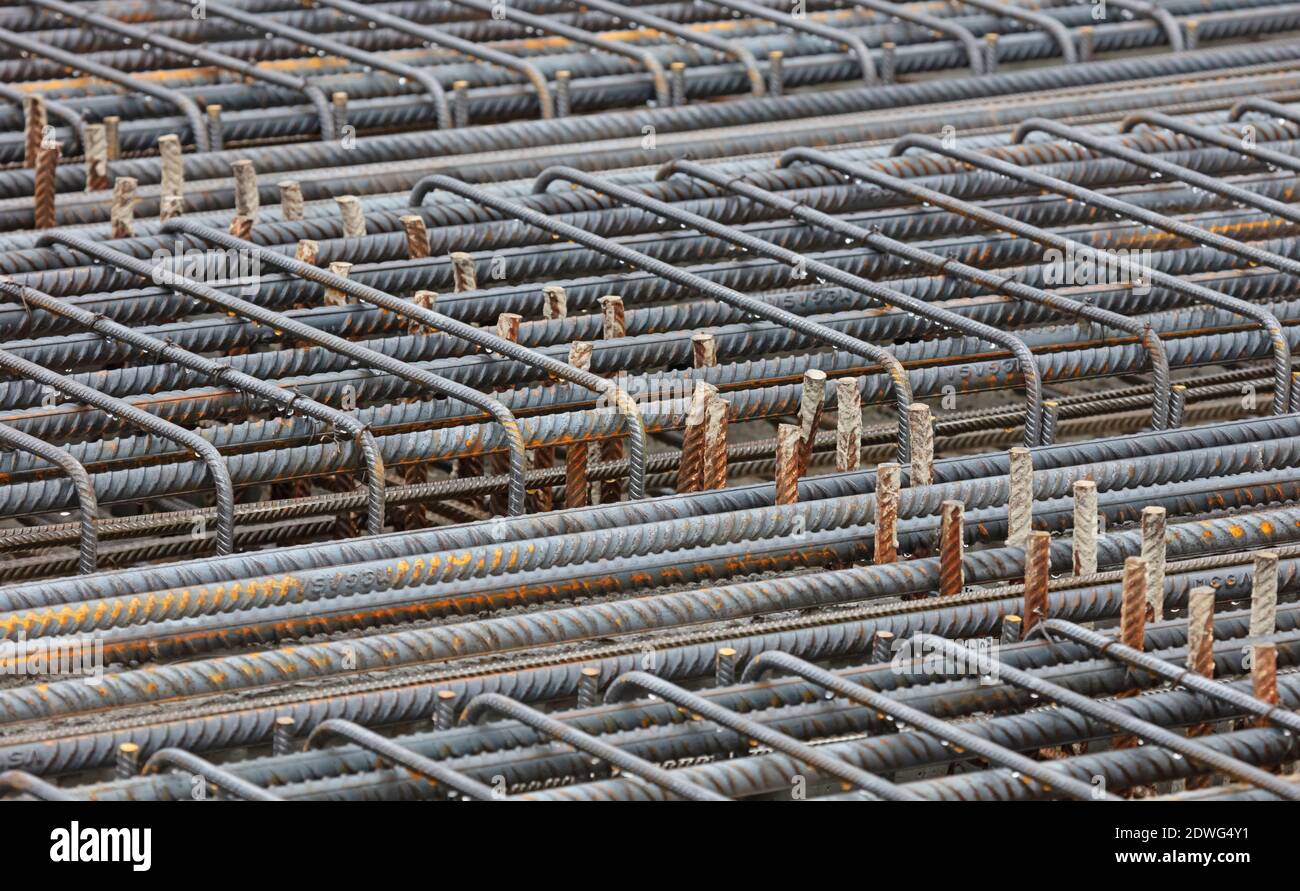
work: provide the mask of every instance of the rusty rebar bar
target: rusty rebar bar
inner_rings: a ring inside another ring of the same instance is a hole
[[[940,570],[939,575],[939,592],[941,597],[954,597],[961,593],[964,587],[964,569],[963,565],[964,547],[964,528],[963,503],[955,500],[947,500],[941,503],[939,541]]]
[[[48,229],[56,226],[56,211],[55,207],[57,194],[56,176],[61,154],[61,146],[56,142],[48,141],[41,144],[38,150],[35,165],[33,211],[34,224],[36,229]]]
[[[777,427],[777,439],[775,477],[775,505],[789,505],[798,503],[799,461],[799,451],[801,444],[801,429],[799,425],[782,424]]]
[[[901,466],[893,461],[877,465],[876,513],[875,520],[874,563],[880,564],[894,563],[897,559],[898,533],[897,535],[898,510],[901,482]]]
[[[1159,506],[1149,506],[1142,511],[1141,518],[1142,546],[1142,556],[1148,566],[1148,577],[1146,589],[1146,598],[1153,620],[1162,621],[1164,616],[1164,605],[1165,569],[1167,549],[1166,509]]]
[[[1023,633],[1028,634],[1036,624],[1049,616],[1049,606],[1048,589],[1050,581],[1050,560],[1051,534],[1044,531],[1031,531],[1026,538],[1025,550],[1024,605],[1022,613],[1024,622]]]

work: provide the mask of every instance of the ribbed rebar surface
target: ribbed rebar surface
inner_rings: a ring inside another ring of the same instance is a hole
[[[1300,6],[1278,0],[1168,0],[1103,4],[830,2],[768,5],[742,0],[445,2],[31,0],[0,6],[0,758],[0,797],[96,800],[778,800],[1299,799],[1300,615],[1300,205]]]

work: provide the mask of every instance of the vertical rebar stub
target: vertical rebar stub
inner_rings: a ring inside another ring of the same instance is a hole
[[[561,69],[555,73],[554,95],[555,117],[568,117],[572,112],[572,96],[571,73],[568,69]]]
[[[542,290],[543,299],[542,308],[543,318],[549,320],[561,320],[567,318],[567,293],[564,287],[559,285],[545,285]]]
[[[118,779],[129,779],[138,776],[141,747],[135,742],[124,742],[118,746],[116,755],[115,770]]]
[[[1277,552],[1263,551],[1254,554],[1253,565],[1250,629],[1249,637],[1267,636],[1276,633],[1276,610],[1278,594],[1278,574],[1279,558]]]
[[[367,227],[362,205],[359,199],[352,195],[336,196],[336,201],[341,217],[343,228],[343,236],[347,238],[361,238],[367,234]]]
[[[881,81],[885,84],[893,84],[897,78],[897,44],[891,41],[884,41],[881,47],[882,52],[880,74]]]
[[[1146,598],[1147,562],[1139,557],[1128,557],[1125,562],[1122,580],[1120,628],[1120,641],[1127,646],[1139,650],[1145,650],[1145,628],[1148,612],[1148,603]]]
[[[294,739],[296,731],[296,720],[291,716],[283,715],[276,718],[274,722],[272,741],[272,750],[274,755],[286,755],[292,752],[294,747]]]
[[[933,424],[931,410],[926,404],[914,403],[909,406],[908,415],[911,449],[910,486],[930,485],[933,481]]]
[[[705,459],[704,450],[704,432],[708,403],[718,393],[714,386],[702,380],[696,382],[688,405],[683,432],[683,441],[678,471],[677,492],[682,493],[699,491],[703,488]]]
[[[1023,618],[1015,614],[1004,614],[1001,619],[999,632],[1000,644],[1006,645],[1019,642],[1022,637]]]
[[[717,366],[717,345],[714,336],[708,333],[697,333],[691,336],[693,365],[696,369]]]
[[[1027,536],[1025,550],[1025,563],[1023,629],[1026,634],[1038,623],[1048,618],[1049,608],[1048,590],[1050,578],[1050,557],[1051,535],[1044,531],[1032,531]]]
[[[837,380],[836,389],[837,433],[836,442],[836,469],[841,473],[855,471],[860,467],[861,457],[862,422],[861,397],[856,377]]]
[[[602,314],[602,339],[618,339],[626,336],[626,325],[623,300],[619,295],[605,295],[598,299]],[[622,460],[623,455],[623,441],[621,437],[612,436],[602,440],[600,446],[600,456],[603,462]],[[622,496],[622,483],[621,478],[615,477],[604,481],[600,489],[600,500],[602,504],[619,502]]]
[[[777,431],[776,467],[775,474],[775,504],[780,505],[793,504],[798,502],[798,483],[799,477],[798,454],[801,439],[799,425],[780,424]]]
[[[769,95],[773,97],[779,97],[783,95],[785,82],[784,76],[783,53],[779,50],[771,50],[768,54],[768,66],[767,89]]]
[[[963,502],[955,500],[944,500],[941,505],[939,544],[940,571],[939,576],[939,596],[949,597],[960,594],[964,586],[963,555],[963,535],[964,531],[963,514]]]
[[[522,316],[516,313],[501,313],[498,317],[496,328],[497,335],[503,339],[513,342],[517,342],[519,337],[520,325],[522,321]]]
[[[626,329],[623,299],[617,295],[606,295],[599,298],[599,303],[602,313],[602,339],[614,339],[626,337]]]
[[[824,371],[814,368],[808,368],[803,373],[799,415],[800,440],[797,457],[798,476],[802,477],[807,473],[825,402],[825,393],[827,377]]]
[[[715,396],[709,400],[706,412],[704,436],[703,489],[713,490],[726,488],[728,474],[727,451],[727,429],[729,414],[729,404],[725,399]]]
[[[430,256],[430,247],[427,229],[423,218],[417,214],[408,214],[400,217],[400,221],[403,227],[406,237],[408,258],[413,260],[426,258]]]
[[[296,259],[306,264],[314,266],[317,264],[319,255],[319,243],[311,239],[300,239],[297,243],[295,251]]]
[[[1162,621],[1164,617],[1165,579],[1165,570],[1167,546],[1166,521],[1166,509],[1158,506],[1149,506],[1143,509],[1141,516],[1141,527],[1142,541],[1141,556],[1147,562],[1148,570],[1146,594],[1148,604],[1154,621]]]
[[[181,216],[183,212],[183,197],[179,195],[161,195],[159,201],[159,211],[160,221],[164,222],[175,217]]]
[[[453,125],[458,128],[469,126],[470,116],[469,82],[465,80],[455,80],[452,86],[452,109]]]
[[[1250,645],[1249,655],[1251,664],[1252,694],[1255,698],[1274,706],[1279,705],[1279,696],[1277,684],[1277,651],[1276,644],[1272,642],[1263,642]],[[1260,719],[1259,724],[1267,726],[1267,719]]]
[[[206,122],[210,147],[210,151],[221,151],[223,148],[224,136],[222,118],[222,106],[218,104],[208,104],[205,109],[207,119]]]
[[[158,147],[160,158],[160,195],[182,196],[184,189],[184,165],[181,142],[176,134],[166,134],[158,137]]]
[[[103,190],[109,188],[108,169],[107,139],[105,127],[101,124],[87,124],[83,129],[83,134],[86,181],[85,190],[89,192]]]
[[[984,35],[984,46],[983,44],[984,58],[983,65],[985,74],[990,75],[996,73],[999,59],[999,35],[993,32],[989,32]]]
[[[1187,387],[1183,384],[1174,384],[1170,389],[1167,428],[1172,429],[1182,428],[1186,409],[1186,395]]]
[[[304,216],[304,199],[299,181],[293,180],[283,180],[278,185],[281,205],[281,215],[284,220],[289,221],[303,220]]]
[[[1095,32],[1092,26],[1084,26],[1079,29],[1079,36],[1078,57],[1081,62],[1091,62],[1095,56]]]
[[[46,141],[46,128],[48,124],[47,110],[44,100],[38,95],[28,94],[23,99],[24,123],[24,167],[35,168],[42,143]]]
[[[1029,449],[1022,447],[1015,447],[1009,450],[1009,471],[1008,524],[1007,546],[1023,547],[1032,529],[1033,481],[1033,471],[1032,454]]]
[[[358,302],[342,290],[327,286],[324,293],[324,304],[328,306],[333,305],[342,305]],[[347,278],[353,264],[345,261],[335,261],[330,263],[328,268],[329,272],[342,278]]]
[[[454,291],[459,292],[477,290],[476,269],[472,256],[468,253],[459,251],[450,253],[450,258],[453,275]]]
[[[33,207],[34,225],[36,229],[48,229],[56,226],[56,203],[57,189],[56,178],[61,152],[61,146],[57,142],[42,144],[38,150],[34,178],[34,194]]]
[[[438,293],[430,290],[418,290],[412,296],[411,301],[415,306],[432,311],[436,310]],[[417,319],[411,318],[406,320],[406,330],[408,334],[417,335],[429,335],[434,331]]]
[[[715,661],[715,684],[720,687],[733,685],[736,679],[737,649],[730,647],[722,647],[717,650]]]
[[[876,507],[874,553],[874,563],[879,564],[894,563],[897,558],[897,525],[899,498],[901,483],[901,468],[898,463],[889,462],[877,465]]]
[[[112,161],[120,159],[120,116],[113,115],[104,117],[106,149],[108,160]]]
[[[685,105],[687,101],[687,93],[685,72],[687,67],[683,61],[673,61],[669,67],[670,93],[671,104],[675,107]]]
[[[110,212],[111,238],[116,239],[131,238],[134,234],[134,206],[136,199],[137,180],[130,177],[119,177],[114,181],[112,202]]]
[[[256,171],[252,160],[240,159],[230,163],[235,183],[235,207],[236,215],[248,218],[255,221],[259,206],[259,196]]]
[[[884,664],[892,661],[896,636],[893,632],[882,629],[878,629],[873,633],[871,655],[871,662]]]
[[[1097,571],[1098,506],[1096,483],[1091,480],[1076,480],[1073,485],[1073,528],[1072,532],[1073,566],[1074,574],[1080,576],[1094,575]]]
[[[566,473],[565,492],[565,504],[567,508],[586,507],[590,501],[588,472],[589,450],[588,442],[582,441],[574,441],[565,446]],[[572,367],[585,371],[590,370],[592,346],[589,342],[576,341],[570,344],[569,355],[569,363]]]
[[[345,129],[348,125],[348,110],[349,96],[347,92],[341,91],[334,91],[331,95],[332,114],[335,133],[339,135],[340,139],[343,138]]]
[[[576,707],[580,709],[587,709],[595,707],[599,702],[600,681],[601,673],[600,668],[588,666],[581,669],[579,675]]]
[[[458,697],[456,691],[445,688],[437,691],[433,720],[434,730],[447,730],[455,725],[455,704]]]
[[[1215,590],[1207,585],[1193,588],[1189,595],[1189,613],[1187,643],[1187,667],[1189,671],[1210,678],[1214,677],[1213,643],[1213,619],[1215,600]]]

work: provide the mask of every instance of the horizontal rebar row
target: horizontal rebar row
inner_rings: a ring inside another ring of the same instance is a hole
[[[1300,690],[1300,309],[1300,6],[1280,0],[1114,0],[1105,5],[812,0],[801,15],[751,0],[479,2],[29,0],[0,8],[0,642],[0,797],[87,800],[309,800],[1121,800],[1152,797],[1296,800]]]

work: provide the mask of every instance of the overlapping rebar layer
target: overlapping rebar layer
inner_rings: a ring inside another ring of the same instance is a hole
[[[482,2],[32,0],[0,9],[0,604],[0,795],[97,800],[191,798],[196,787],[239,799],[1127,799],[1152,796],[1295,799],[1300,697],[1300,383],[1291,354],[1299,347],[1300,5],[1265,0],[1090,4],[811,2],[801,17],[768,3]]]

